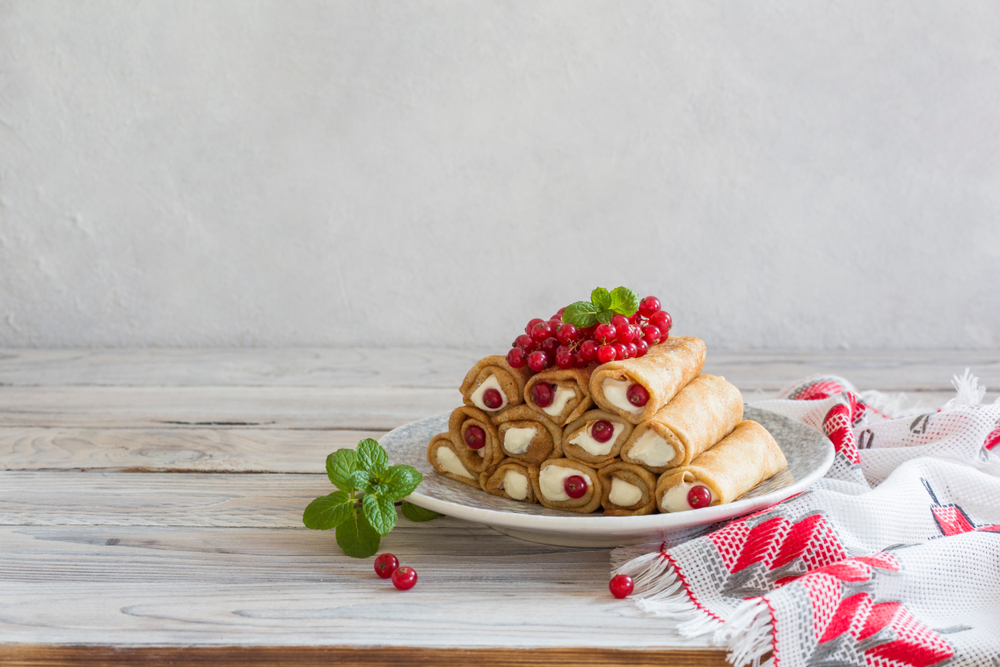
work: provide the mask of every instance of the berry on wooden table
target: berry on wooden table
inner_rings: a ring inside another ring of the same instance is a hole
[[[585,479],[579,475],[573,475],[568,477],[564,481],[564,489],[567,495],[573,499],[578,499],[584,496],[587,490],[587,484]]]
[[[485,432],[480,426],[472,425],[466,429],[464,436],[464,440],[469,447],[475,450],[482,449],[485,445]]]
[[[689,491],[687,498],[689,506],[695,509],[708,506],[711,502],[711,491],[705,486],[698,485],[691,488]]]
[[[383,579],[390,578],[392,574],[399,566],[398,560],[392,553],[383,553],[376,558],[374,564],[374,569],[377,575]]]
[[[531,392],[532,398],[536,406],[543,408],[551,405],[553,398],[553,390],[552,385],[544,382],[539,382],[532,386]]]
[[[392,573],[391,578],[393,585],[400,590],[408,590],[414,587],[417,582],[417,573],[412,567],[404,566],[398,568]]]
[[[618,599],[623,599],[632,593],[634,589],[634,584],[631,576],[620,574],[613,577],[609,583],[609,589],[613,596]]]

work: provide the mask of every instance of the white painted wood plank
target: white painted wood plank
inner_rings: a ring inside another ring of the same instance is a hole
[[[0,387],[0,426],[148,427],[182,426],[335,429],[390,429],[407,422],[448,411],[461,404],[461,396],[457,389],[276,387]]]
[[[628,603],[614,600],[607,591],[608,550],[571,550],[523,542],[465,522],[443,519],[422,525],[404,522],[383,541],[383,549],[394,553],[420,573],[417,587],[403,594],[373,574],[371,559],[355,560],[338,553],[331,534],[302,530],[115,528],[0,528],[0,633],[6,641],[42,643],[356,645],[462,646],[593,646],[630,648],[665,647],[662,619],[635,616]]]
[[[0,427],[0,470],[98,470],[128,472],[235,472],[322,473],[326,455],[340,448],[353,447],[363,438],[380,438],[385,431],[329,430],[302,430],[219,428],[114,429],[82,428]]]
[[[0,386],[223,386],[418,387],[456,388],[469,367],[480,357],[505,350],[452,350],[429,348],[347,349],[315,348],[263,349],[228,348],[214,349],[35,350],[25,349],[0,349]],[[951,376],[970,366],[987,386],[1000,387],[1000,350],[854,351],[847,350],[815,351],[758,350],[734,351],[709,349],[705,372],[722,375],[742,388],[775,391],[793,380],[818,372],[844,375],[862,389],[907,390],[949,390]]]

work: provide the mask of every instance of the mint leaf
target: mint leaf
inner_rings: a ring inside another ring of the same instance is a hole
[[[616,313],[611,310],[602,310],[596,314],[596,320],[604,324],[610,323]]]
[[[592,291],[591,298],[591,302],[600,310],[610,309],[612,301],[611,296],[607,289],[599,287]]]
[[[385,473],[388,463],[388,456],[386,452],[376,440],[368,438],[360,441],[357,448],[358,467],[367,470],[374,476],[378,477]]]
[[[357,558],[366,558],[372,556],[378,551],[380,536],[369,523],[364,513],[355,511],[351,513],[347,520],[336,528],[336,542],[347,556]]]
[[[373,494],[368,494],[363,499],[362,503],[364,514],[377,533],[383,536],[387,535],[396,524],[397,518],[395,507],[393,500],[387,497]]]
[[[418,506],[408,502],[404,501],[401,508],[402,514],[409,520],[415,522],[423,522],[432,520],[442,515]]]
[[[394,500],[398,500],[412,493],[422,481],[422,477],[421,473],[411,466],[405,465],[395,465],[388,469],[384,482],[388,489],[384,494]]]
[[[583,301],[572,303],[563,313],[562,321],[568,323],[572,324],[579,329],[589,327],[597,323],[597,319],[596,314],[600,309],[592,303]]]
[[[342,448],[328,456],[326,462],[326,467],[328,476],[333,484],[339,489],[349,491],[356,487],[351,486],[349,480],[351,474],[357,470],[357,459],[356,452],[351,449]]]
[[[638,310],[639,301],[638,296],[635,292],[627,288],[619,286],[615,288],[610,295],[610,302],[609,309],[614,311],[615,313],[630,317]]]
[[[352,511],[353,503],[348,492],[343,489],[329,495],[320,497],[311,502],[304,511],[303,522],[306,527],[316,530],[326,530],[335,528],[347,520]]]
[[[357,470],[348,477],[348,482],[352,488],[367,493],[371,491],[373,486],[373,482],[371,474],[366,470]]]

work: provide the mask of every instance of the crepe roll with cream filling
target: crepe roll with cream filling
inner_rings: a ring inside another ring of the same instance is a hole
[[[492,418],[493,423],[497,425],[497,431],[503,454],[527,463],[538,464],[551,456],[561,457],[562,429],[552,422],[526,405],[518,405],[507,409]]]
[[[649,420],[636,426],[620,453],[623,461],[642,465],[652,472],[659,474],[676,467],[689,464],[692,460],[728,435],[743,418],[743,401],[739,390],[720,376],[700,375],[682,389]]]
[[[590,371],[586,369],[556,369],[543,371],[532,376],[524,386],[524,399],[526,404],[559,426],[563,426],[581,416],[592,404],[589,386]]]
[[[428,461],[438,473],[457,481],[477,488],[481,488],[478,478],[471,473],[464,465],[457,453],[457,447],[452,441],[449,433],[442,433],[433,437],[428,447],[427,454]]]
[[[449,419],[449,433],[464,466],[472,473],[477,476],[483,472],[492,473],[504,456],[496,428],[484,412],[470,406],[461,406],[453,411]]]
[[[610,464],[614,461],[629,438],[634,427],[619,416],[602,410],[590,410],[574,421],[567,425],[563,432],[563,454],[568,457],[594,467],[599,467]]]
[[[497,413],[510,405],[517,405],[523,402],[523,389],[532,371],[525,366],[517,369],[510,366],[505,356],[493,355],[481,359],[469,370],[460,387],[465,404],[491,414]]]
[[[729,503],[739,498],[762,482],[788,466],[785,456],[771,434],[756,421],[746,420],[740,422],[730,434],[688,465],[665,472],[659,477],[656,488],[657,506],[664,512],[675,512]]]
[[[599,469],[598,474],[602,487],[602,504],[605,516],[635,516],[651,514],[656,510],[655,490],[657,477],[639,465],[619,461]]]
[[[672,337],[663,343],[651,346],[645,356],[619,361],[611,361],[596,368],[591,376],[589,388],[593,400],[600,408],[621,416],[634,425],[649,420],[685,386],[701,373],[705,360],[706,346],[702,340],[694,337]]]
[[[532,480],[538,473],[537,467],[516,459],[508,458],[501,462],[492,474],[483,473],[480,477],[480,484],[483,490],[491,494],[532,504],[537,502]]]
[[[532,478],[535,494],[540,503],[548,508],[583,513],[591,513],[601,505],[602,493],[601,483],[596,470],[578,461],[563,459],[550,459],[542,463],[537,469],[537,473]]]

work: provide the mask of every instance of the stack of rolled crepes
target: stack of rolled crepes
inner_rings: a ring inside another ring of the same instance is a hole
[[[681,511],[732,502],[788,465],[771,434],[754,421],[743,420],[743,401],[738,389],[721,377],[701,374],[707,350],[703,341],[693,337],[674,337],[651,347],[645,356],[581,369],[554,369],[532,374],[527,368],[513,369],[502,355],[483,358],[469,371],[460,388],[465,402],[450,415],[448,432],[435,436],[428,448],[428,460],[438,473],[501,497],[587,514],[602,507],[605,515],[622,516]]]

